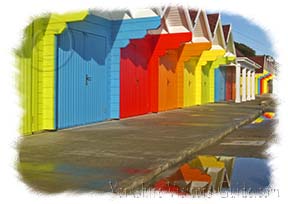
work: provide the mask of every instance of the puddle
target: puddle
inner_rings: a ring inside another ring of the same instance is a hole
[[[256,124],[257,125],[264,126],[268,123],[274,120],[275,116],[275,113],[273,112],[266,112],[264,113],[259,117],[249,124],[246,125],[241,128],[254,128]]]
[[[269,187],[271,175],[271,170],[268,164],[268,163],[267,159],[249,158],[243,158],[239,157],[241,158],[236,158],[234,166],[234,168],[231,180],[231,184],[230,189],[222,189],[226,191],[228,190],[234,192],[243,191],[243,190],[257,193],[262,191]]]
[[[272,120],[275,116],[275,113],[273,112],[266,112],[262,114],[262,115],[252,122],[252,124],[258,124],[268,120]]]
[[[98,191],[111,192],[111,185],[115,186],[118,181],[132,174],[143,174],[148,173],[148,170],[131,169],[125,168],[126,169],[109,168],[91,167],[65,163],[49,163],[27,162],[19,162],[17,167],[21,175],[22,179],[33,186],[35,190],[53,193],[61,192],[67,190],[88,191]]]
[[[271,174],[268,164],[266,159],[235,157],[221,156],[199,155],[192,160],[184,164],[177,169],[165,176],[164,172],[151,187],[156,190],[174,193],[184,195],[203,194],[207,193],[226,192],[226,191],[235,192],[247,191],[252,192],[260,192],[269,187]]]

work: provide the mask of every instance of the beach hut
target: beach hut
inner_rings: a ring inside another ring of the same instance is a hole
[[[25,69],[25,77],[30,79],[31,83],[22,84],[24,87],[25,103],[24,107],[25,111],[23,126],[22,130],[23,134],[30,134],[38,131],[59,129],[92,123],[105,120],[111,118],[119,118],[119,88],[120,48],[127,46],[130,39],[139,38],[144,37],[148,29],[157,28],[160,23],[160,18],[155,12],[150,9],[142,9],[132,11],[128,10],[116,11],[111,12],[107,11],[93,10],[60,15],[52,14],[33,21],[26,30],[28,34],[23,46],[19,49],[31,51],[20,57],[20,67],[21,71]],[[29,47],[30,40],[33,44]]]
[[[177,108],[177,78],[180,70],[176,68],[178,58],[178,54],[176,50],[183,42],[191,41],[192,37],[192,33],[188,29],[187,20],[185,16],[185,9],[181,7],[168,7],[153,9],[161,18],[161,24],[158,29],[148,30],[147,34],[143,39],[135,40],[131,40],[127,47],[121,49],[120,93],[120,118],[124,118],[144,114],[150,112],[156,112],[170,109]]]

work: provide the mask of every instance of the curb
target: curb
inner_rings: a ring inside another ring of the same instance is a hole
[[[133,176],[120,182],[117,186],[115,192],[118,193],[127,194],[132,193],[138,189],[146,183],[156,177],[156,176],[183,161],[187,159],[194,153],[215,143],[235,130],[246,124],[251,122],[261,115],[264,112],[265,108],[269,106],[273,101],[274,100],[262,100],[260,106],[260,110],[257,110],[247,118],[246,119],[236,123],[234,126],[213,137],[209,139],[205,142],[200,145],[185,150],[179,153],[175,158],[171,159],[165,163],[162,164],[157,168],[150,173],[142,176]]]

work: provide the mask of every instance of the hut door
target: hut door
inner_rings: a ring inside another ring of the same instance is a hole
[[[177,55],[176,51],[169,51],[168,53],[160,58],[159,73],[159,111],[163,111],[177,108],[177,76],[176,67],[177,59]]]
[[[58,55],[57,66],[57,104],[56,102],[57,119],[56,123],[58,129],[82,125],[105,120],[109,117],[108,91],[107,74],[107,69],[105,61],[106,55],[106,37],[102,36],[94,35],[70,29],[63,32],[57,39],[57,51]]]
[[[207,63],[207,65],[203,66],[202,69],[202,78],[201,82],[202,84],[201,83],[202,88],[201,103],[204,104],[209,102],[209,73],[211,63]]]

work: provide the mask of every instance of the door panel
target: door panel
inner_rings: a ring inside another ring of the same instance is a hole
[[[215,82],[214,88],[215,86],[214,95],[215,97],[214,98],[215,102],[219,102],[220,100],[220,90],[219,92],[220,88],[220,82],[221,78],[220,80],[221,76],[220,77],[221,73],[221,72],[219,68],[217,69],[215,69],[214,71],[215,77],[214,83]]]
[[[220,85],[220,99],[221,101],[225,101],[226,93],[226,68],[224,67],[220,67],[221,78]]]
[[[87,124],[104,120],[109,117],[108,108],[108,96],[107,69],[105,61],[106,55],[106,38],[102,36],[93,35],[70,29],[65,31],[59,36],[57,41],[58,45],[57,50],[58,54],[57,71],[57,126],[59,129],[64,128]]]
[[[202,94],[201,97],[201,103],[204,104],[209,102],[209,90],[210,92],[209,87],[210,89],[209,84],[209,71],[211,66],[211,62],[208,63],[204,66],[202,66],[202,72],[201,89]]]
[[[120,74],[120,118],[123,118],[131,116],[141,115],[150,112],[150,102],[149,79],[148,63],[149,57],[149,50],[148,43],[144,40],[137,40],[129,43],[128,47],[121,49]]]
[[[229,100],[234,100],[235,98],[235,76],[236,78],[235,73],[235,68],[231,67],[228,67],[227,69],[226,86],[226,98],[227,102]]]
[[[198,60],[193,58],[193,59],[190,60],[184,63],[184,106],[187,107],[194,105],[195,105],[195,71],[197,64]]]
[[[175,51],[170,51],[165,55],[161,57],[160,56],[159,73],[159,111],[163,111],[177,108],[177,74],[176,70],[177,58],[177,52]]]

